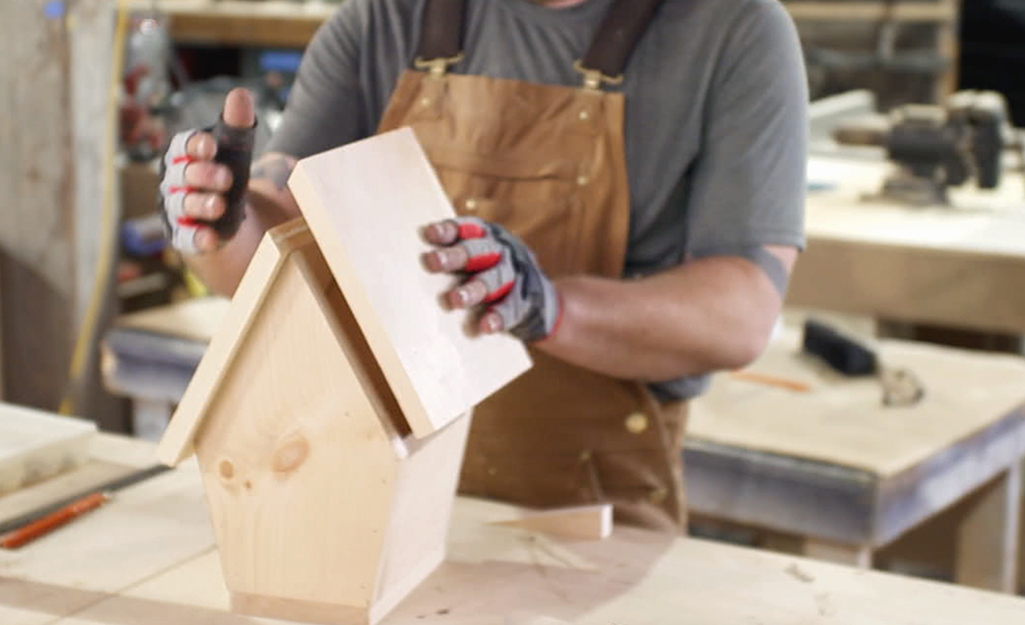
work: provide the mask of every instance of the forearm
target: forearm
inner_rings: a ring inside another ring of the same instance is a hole
[[[556,333],[538,344],[539,349],[572,363],[617,377],[655,381],[742,367],[759,355],[770,336],[781,306],[781,297],[764,272],[754,264],[738,257],[716,257],[691,262],[652,277],[625,281],[587,277],[566,278],[555,281],[563,304],[562,318]]]
[[[250,177],[245,208],[246,216],[237,234],[215,251],[199,254],[184,254],[183,259],[188,268],[213,292],[229,297],[233,294],[265,232],[273,227],[300,215],[300,211],[287,185],[287,180],[295,164],[295,159],[284,154],[271,153],[265,155],[254,164]]]

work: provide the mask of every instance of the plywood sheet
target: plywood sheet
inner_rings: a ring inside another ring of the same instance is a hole
[[[426,436],[454,420],[529,368],[529,356],[521,343],[507,335],[475,336],[469,329],[473,322],[466,312],[443,309],[440,296],[455,283],[451,276],[431,274],[424,269],[421,254],[432,248],[422,239],[421,228],[431,222],[456,215],[411,129],[403,128],[300,160],[288,182],[306,220],[416,436]]]
[[[88,460],[90,443],[97,430],[95,423],[77,418],[56,416],[50,413],[6,403],[0,403],[0,495],[10,493],[20,488],[71,470],[83,464]]]
[[[613,508],[611,503],[603,503],[543,510],[523,509],[517,510],[510,519],[496,522],[502,525],[530,530],[564,538],[587,540],[598,540],[606,538],[613,532]]]
[[[845,379],[799,353],[800,331],[790,327],[777,337],[759,360],[750,367],[751,371],[800,381],[810,386],[810,392],[797,392],[717,375],[706,395],[694,401],[688,424],[688,437],[751,450],[825,462],[868,471],[881,476],[892,476],[1007,418],[1025,418],[1021,413],[1010,414],[1025,401],[1025,361],[1016,356],[956,350],[932,345],[886,340],[875,343],[885,366],[908,369],[921,379],[927,391],[922,403],[911,407],[883,407],[881,382],[876,378]]]

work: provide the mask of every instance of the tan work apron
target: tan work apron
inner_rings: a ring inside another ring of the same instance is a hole
[[[462,0],[428,0],[424,16],[419,67],[428,71],[408,70],[402,75],[381,122],[379,133],[405,126],[413,128],[458,213],[498,222],[525,239],[550,277],[583,273],[621,279],[628,235],[630,205],[623,137],[624,96],[603,90],[600,85],[616,73],[582,70],[592,57],[605,66],[626,65],[622,28],[636,30],[627,44],[631,49],[658,3],[622,0],[612,8],[582,64],[577,66],[586,77],[585,86],[574,88],[446,73],[447,65],[457,60],[460,49]],[[687,405],[681,402],[660,406],[645,385],[597,374],[531,349],[536,366],[474,410],[459,492],[540,507],[612,502],[619,521],[675,532],[686,530],[680,453]],[[618,39],[609,36],[619,26]]]

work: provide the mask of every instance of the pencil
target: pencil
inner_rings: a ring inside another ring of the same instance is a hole
[[[777,387],[797,392],[808,392],[812,388],[809,384],[795,380],[746,371],[735,371],[731,374],[734,379]]]

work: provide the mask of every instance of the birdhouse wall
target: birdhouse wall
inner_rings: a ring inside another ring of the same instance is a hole
[[[375,622],[394,607],[444,560],[450,519],[470,425],[470,416],[468,412],[428,438],[417,440],[409,439],[409,456],[400,464],[396,478],[395,499],[386,531],[384,556],[377,585],[378,592],[371,613],[371,622]]]
[[[280,269],[217,391],[195,442],[229,591],[238,596],[322,606],[333,622],[362,622],[375,594],[379,568],[385,549],[385,527],[389,522],[401,459],[394,442],[396,435],[386,415],[380,415],[365,385],[364,363],[357,359],[359,334],[341,326],[316,290],[325,287],[297,258],[289,258]]]

